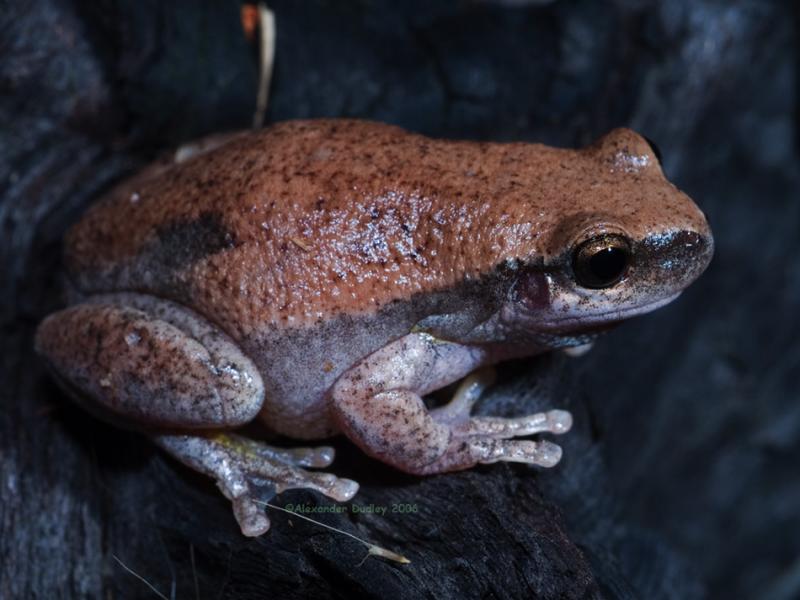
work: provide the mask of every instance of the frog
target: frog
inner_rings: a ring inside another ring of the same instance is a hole
[[[563,450],[545,437],[567,433],[573,423],[570,411],[555,409],[515,417],[473,414],[495,364],[553,351],[580,352],[617,324],[673,302],[708,266],[715,245],[706,217],[694,202],[666,178],[654,145],[632,130],[620,127],[578,150],[529,142],[435,139],[388,124],[356,119],[307,119],[210,138],[170,154],[112,188],[66,232],[63,255],[66,307],[46,316],[36,329],[35,349],[65,392],[97,418],[141,433],[183,464],[212,478],[230,503],[242,534],[259,537],[271,527],[261,498],[297,488],[313,490],[337,502],[348,502],[358,492],[358,482],[325,471],[334,459],[334,447],[312,443],[343,434],[367,455],[395,469],[418,476],[441,474],[502,461],[550,468],[559,462]],[[287,448],[241,432],[253,423],[292,442]],[[463,383],[438,405],[430,401],[431,393]]]

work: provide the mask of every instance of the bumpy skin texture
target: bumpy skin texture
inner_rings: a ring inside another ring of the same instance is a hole
[[[245,533],[256,536],[269,526],[249,492],[247,475],[273,482],[276,490],[305,485],[340,500],[351,497],[358,485],[329,475],[305,473],[298,466],[324,466],[330,462],[329,449],[304,449],[298,458],[236,438],[184,434],[190,428],[224,429],[251,418],[257,410],[270,428],[296,438],[315,438],[343,431],[366,452],[404,470],[422,475],[507,459],[552,467],[561,451],[549,442],[510,439],[539,432],[564,433],[572,421],[560,410],[508,420],[470,418],[474,387],[466,386],[447,408],[428,412],[420,397],[481,367],[510,358],[584,344],[601,328],[670,302],[705,269],[714,245],[703,213],[665,178],[648,143],[629,129],[617,129],[584,150],[557,149],[535,144],[497,144],[433,140],[386,125],[356,120],[289,121],[262,131],[217,138],[153,166],[123,184],[93,208],[68,234],[65,255],[76,306],[45,319],[37,335],[37,347],[72,392],[84,395],[117,417],[160,430],[155,441],[186,463],[217,478]],[[571,259],[580,243],[605,235],[622,236],[629,251],[628,265],[620,281],[600,290],[579,284]]]
[[[67,265],[79,288],[88,293],[135,290],[186,303],[212,319],[238,340],[271,326],[310,326],[337,316],[372,314],[394,300],[451,289],[466,278],[479,278],[510,258],[547,263],[557,260],[570,240],[581,228],[606,220],[624,227],[633,239],[642,239],[669,224],[672,229],[707,232],[705,221],[692,202],[665,179],[648,143],[629,130],[616,130],[585,151],[564,150],[533,144],[498,144],[433,140],[382,124],[359,121],[289,121],[259,133],[239,136],[224,147],[156,174],[128,182],[92,209],[67,237]]]

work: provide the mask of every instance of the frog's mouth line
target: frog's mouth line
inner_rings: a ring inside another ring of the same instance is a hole
[[[541,324],[542,328],[548,331],[556,331],[560,333],[568,333],[578,331],[586,333],[595,331],[600,333],[630,318],[651,312],[668,304],[680,296],[682,290],[665,298],[637,307],[621,310],[612,310],[594,314],[588,313],[580,315],[573,315],[557,319],[545,321]]]

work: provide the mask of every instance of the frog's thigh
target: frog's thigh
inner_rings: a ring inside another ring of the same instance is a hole
[[[264,393],[262,380],[254,365],[229,338],[196,315],[173,303],[135,294],[121,294],[97,298],[52,314],[41,323],[36,333],[36,346],[68,390],[91,410],[112,421],[148,428],[177,428],[182,429],[232,427],[246,423],[254,418],[262,405]]]

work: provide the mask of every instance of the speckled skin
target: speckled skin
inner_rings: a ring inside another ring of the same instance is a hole
[[[585,343],[602,327],[667,303],[700,274],[709,262],[714,245],[705,218],[692,201],[666,180],[648,143],[630,130],[618,129],[583,150],[557,149],[535,144],[497,144],[434,140],[382,124],[346,120],[290,121],[259,132],[222,137],[150,168],[120,186],[90,210],[67,236],[65,255],[75,305],[44,320],[37,334],[37,347],[69,390],[96,403],[112,417],[157,432],[156,441],[183,461],[215,477],[232,501],[243,532],[257,536],[269,523],[251,500],[246,474],[255,472],[281,489],[286,478],[342,500],[356,492],[356,483],[295,468],[328,464],[329,449],[310,450],[300,461],[264,449],[267,475],[252,464],[252,442],[217,435],[186,435],[187,430],[229,428],[260,415],[271,428],[295,438],[316,438],[342,431],[369,454],[411,473],[430,473],[466,468],[483,461],[513,460],[551,466],[561,453],[553,443],[508,439],[541,431],[561,433],[569,428],[569,414],[558,411],[511,420],[472,420],[464,390],[447,410],[427,411],[420,396],[501,360]],[[606,232],[621,235],[630,243],[632,259],[622,281],[605,289],[587,289],[576,282],[570,258],[580,242]],[[274,470],[278,463],[296,471],[281,479]]]

